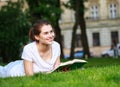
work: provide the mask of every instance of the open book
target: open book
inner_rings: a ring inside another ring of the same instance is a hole
[[[85,64],[87,63],[87,61],[79,59],[75,59],[65,62],[61,63],[57,68],[52,71],[52,72],[57,71],[65,71],[65,72],[70,70],[79,69]]]

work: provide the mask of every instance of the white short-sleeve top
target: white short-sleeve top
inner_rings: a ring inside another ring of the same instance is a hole
[[[24,47],[23,52],[21,58],[26,60],[34,62],[33,63],[33,70],[35,73],[38,72],[44,72],[51,71],[52,70],[56,60],[59,55],[60,57],[61,50],[60,52],[60,47],[59,43],[58,43],[54,41],[53,40],[52,47],[52,56],[51,60],[46,62],[46,61],[43,60],[39,54],[38,49],[36,43],[36,42],[29,43],[29,44]]]

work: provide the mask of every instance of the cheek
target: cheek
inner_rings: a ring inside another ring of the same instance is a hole
[[[47,36],[41,35],[40,35],[39,39],[45,39],[46,37]]]
[[[44,39],[48,38],[46,37],[48,36],[42,36],[39,38]]]
[[[55,37],[55,33],[53,33],[53,37]]]

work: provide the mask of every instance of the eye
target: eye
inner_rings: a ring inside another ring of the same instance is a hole
[[[47,33],[49,32],[44,32],[45,35],[49,34]]]
[[[51,30],[50,33],[53,33],[55,31]]]

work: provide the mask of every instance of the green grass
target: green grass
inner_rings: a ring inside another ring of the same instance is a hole
[[[50,74],[37,74],[33,76],[29,77],[23,77],[5,78],[0,78],[0,87],[119,87],[120,85],[120,58],[116,59],[110,58],[90,58],[92,59],[87,59],[88,63],[84,65],[84,69],[76,70],[65,72],[54,72]]]

